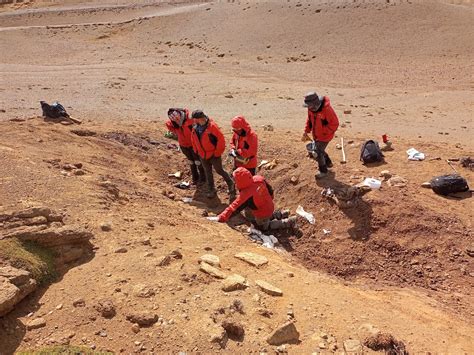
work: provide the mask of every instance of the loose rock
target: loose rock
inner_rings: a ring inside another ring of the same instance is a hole
[[[30,330],[41,328],[45,326],[46,326],[46,322],[44,318],[38,318],[31,321],[26,324],[27,329]]]
[[[220,270],[212,266],[205,262],[201,262],[200,266],[200,270],[212,276],[217,278],[222,279],[226,278],[226,274]]]
[[[392,175],[389,171],[390,170],[384,170],[380,172],[379,177],[385,178],[383,179],[386,180],[391,179]]]
[[[110,300],[104,299],[106,300],[100,300],[96,306],[95,307],[98,312],[105,318],[112,318],[115,316],[116,312],[115,307],[112,301]]]
[[[153,296],[157,293],[155,291],[152,287],[142,284],[138,284],[133,287],[134,292],[133,292],[135,296],[143,298],[148,298]]]
[[[205,254],[200,257],[199,261],[202,262],[206,263],[215,267],[220,267],[220,260],[218,256],[211,254]]]
[[[141,327],[147,327],[152,325],[158,321],[158,316],[155,314],[150,313],[146,312],[132,312],[134,313],[129,313],[126,317],[127,320],[133,323],[137,324]]]
[[[228,292],[234,291],[237,290],[242,290],[248,287],[248,284],[245,278],[237,274],[233,274],[224,279],[221,287],[223,291]]]
[[[362,345],[360,341],[358,340],[351,339],[344,341],[343,346],[344,344],[344,349],[346,352],[347,353],[361,353],[362,351]]]
[[[407,184],[407,180],[399,176],[396,175],[389,178],[387,182],[389,186],[396,187],[405,187]]]
[[[275,296],[282,296],[283,294],[283,292],[278,288],[274,286],[267,282],[260,280],[256,280],[256,285],[264,292],[270,295]]]
[[[128,249],[124,247],[121,247],[117,249],[113,252],[118,253],[125,253],[129,250]]]
[[[134,324],[133,324],[131,328],[134,333],[136,334],[140,332],[140,326],[136,323]]]
[[[293,322],[287,322],[276,329],[268,336],[267,341],[270,345],[280,345],[288,343],[295,343],[299,341],[299,337],[300,335],[295,326]]]
[[[216,326],[211,332],[210,342],[219,344],[219,346],[223,349],[226,345],[228,340],[228,336],[226,330],[221,326]]]
[[[265,257],[254,253],[248,252],[243,252],[235,255],[235,257],[248,263],[254,266],[259,267],[268,263],[268,259]]]
[[[110,223],[106,222],[105,222],[101,224],[100,227],[102,231],[111,231],[112,229],[112,227]]]
[[[85,305],[85,300],[82,298],[78,298],[73,301],[73,306],[76,307],[84,307]]]
[[[224,328],[230,338],[240,339],[244,337],[245,331],[242,324],[238,322],[231,320],[224,320],[222,323],[222,327]]]
[[[156,265],[160,266],[160,267],[169,265],[171,262],[171,256],[169,255],[164,255],[166,256],[161,256],[158,261],[158,264]]]

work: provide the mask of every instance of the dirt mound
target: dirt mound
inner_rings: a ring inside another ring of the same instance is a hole
[[[300,205],[314,214],[317,222],[313,225],[301,222],[302,235],[281,235],[280,240],[285,247],[308,267],[327,272],[345,279],[405,287],[419,287],[440,292],[439,296],[464,314],[469,313],[470,291],[474,286],[472,276],[474,261],[467,251],[474,240],[472,229],[471,199],[459,200],[440,197],[420,186],[423,181],[429,181],[430,174],[436,175],[450,167],[443,161],[420,162],[417,167],[405,158],[399,159],[397,151],[405,152],[405,143],[399,142],[396,152],[386,152],[386,165],[365,167],[358,160],[358,140],[347,147],[349,166],[337,165],[328,180],[315,181],[316,163],[308,158],[295,163],[292,157],[305,155],[303,143],[300,149],[270,147],[275,140],[265,141],[262,156],[278,156],[279,164],[273,170],[260,170],[274,185],[279,206],[295,208]],[[385,180],[380,190],[367,193],[354,207],[341,207],[320,194],[324,188],[347,189],[367,177],[383,178],[378,174],[387,167],[408,180],[405,187],[390,187]],[[458,297],[444,296],[446,292],[457,292],[466,296]],[[462,174],[472,179],[472,171],[463,168]],[[331,149],[331,156],[341,155],[339,151]],[[289,183],[294,176],[298,177],[298,184]],[[426,180],[417,173],[422,169]],[[278,139],[278,134],[265,133]],[[457,152],[445,152],[446,157]]]

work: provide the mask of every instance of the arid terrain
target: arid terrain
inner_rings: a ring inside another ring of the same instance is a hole
[[[14,309],[0,318],[0,354],[29,353],[59,346],[93,352],[134,353],[273,353],[308,354],[385,352],[402,355],[402,342],[408,353],[465,354],[474,353],[474,269],[473,200],[470,193],[445,198],[420,185],[436,176],[458,171],[473,187],[474,172],[455,161],[449,165],[446,160],[474,156],[473,132],[474,8],[471,1],[338,0],[334,1],[271,0],[267,1],[73,1],[35,1],[0,5],[0,309]],[[258,171],[274,186],[276,205],[295,211],[299,204],[316,217],[314,225],[299,217],[299,229],[275,234],[280,242],[276,249],[267,249],[249,239],[244,217],[234,217],[228,225],[208,221],[203,216],[219,214],[229,201],[223,180],[216,175],[220,198],[209,201],[198,186],[183,190],[175,186],[180,180],[167,175],[181,170],[184,181],[190,181],[188,167],[174,140],[164,137],[167,108],[179,106],[203,110],[216,120],[229,140],[231,117],[243,114],[259,135],[259,159],[272,162]],[[302,96],[312,89],[329,97],[342,125],[327,150],[336,164],[327,180],[315,181],[316,166],[300,140],[306,117]],[[320,194],[325,187],[346,189],[367,177],[383,179],[382,188],[365,194],[355,207],[343,208]],[[367,139],[379,140],[387,133],[395,150],[385,152],[385,163],[366,167],[359,161],[360,145]],[[42,119],[39,101],[60,101],[81,124],[66,125]],[[53,273],[39,278],[36,270],[23,263],[25,253],[36,258],[53,255]],[[211,276],[199,259],[208,253],[220,257]],[[234,256],[244,252],[259,255],[263,265],[255,266]],[[413,147],[426,154],[425,161],[408,161],[406,150]],[[234,273],[246,279],[232,291],[222,289]],[[385,347],[366,341],[376,334],[392,340]],[[343,136],[348,163],[340,165],[341,151],[336,146]],[[280,290],[262,290],[261,281],[266,281]],[[389,175],[400,177],[394,184],[388,182]],[[286,332],[274,332],[287,321]],[[24,299],[13,307],[9,298]]]

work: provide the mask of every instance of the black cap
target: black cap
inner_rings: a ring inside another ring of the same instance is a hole
[[[305,95],[304,100],[304,105],[302,106],[307,107],[311,106],[314,107],[319,107],[321,104],[321,100],[317,93],[315,92],[309,92]]]
[[[192,118],[194,119],[207,118],[207,114],[206,116],[205,113],[201,110],[194,110],[192,113]]]

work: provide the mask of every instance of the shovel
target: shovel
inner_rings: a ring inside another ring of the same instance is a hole
[[[344,147],[344,139],[345,138],[341,137],[341,144],[342,160],[339,162],[342,164],[346,164],[347,160],[346,162],[346,157]]]

